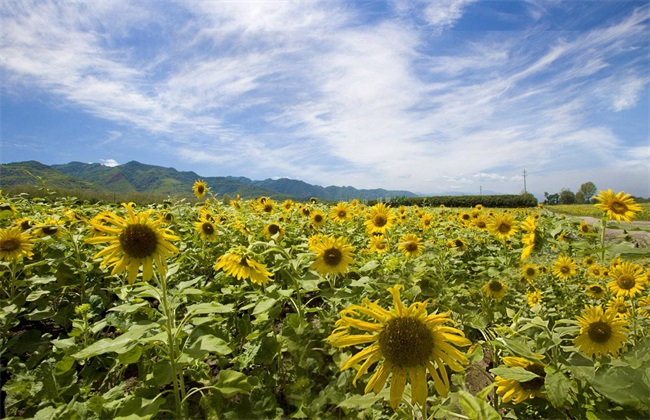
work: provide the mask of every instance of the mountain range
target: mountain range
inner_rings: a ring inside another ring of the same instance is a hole
[[[44,180],[48,188],[55,190],[76,190],[118,194],[141,193],[185,197],[191,196],[192,187],[195,181],[200,179],[205,181],[211,192],[218,196],[228,195],[232,196],[239,195],[243,198],[254,198],[265,196],[281,199],[305,200],[315,198],[326,201],[339,201],[356,199],[382,199],[392,197],[415,197],[419,195],[408,191],[402,191],[379,189],[358,189],[348,186],[331,186],[325,187],[309,184],[302,181],[285,178],[256,181],[245,177],[203,177],[191,171],[179,171],[175,169],[145,164],[135,161],[111,167],[96,163],[72,162],[65,164],[46,165],[36,161],[26,161],[4,164],[0,164],[0,188],[18,190],[22,187],[40,187]]]

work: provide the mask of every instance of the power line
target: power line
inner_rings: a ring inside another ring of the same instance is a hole
[[[527,194],[526,181],[526,177],[527,173],[525,169],[523,171],[524,188],[524,194]]]

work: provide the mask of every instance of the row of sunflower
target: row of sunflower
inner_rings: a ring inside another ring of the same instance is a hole
[[[460,417],[569,418],[607,415],[634,418],[650,416],[649,296],[646,289],[650,274],[647,250],[636,248],[623,237],[615,244],[604,242],[608,219],[631,221],[640,208],[627,194],[602,191],[596,198],[604,220],[593,226],[537,209],[442,208],[369,206],[358,200],[336,203],[275,201],[271,198],[218,200],[200,179],[193,185],[198,204],[172,200],[142,208],[131,202],[119,206],[82,204],[71,198],[33,199],[23,196],[1,197],[0,218],[1,299],[3,415],[20,417],[157,418],[396,417],[439,418]]]

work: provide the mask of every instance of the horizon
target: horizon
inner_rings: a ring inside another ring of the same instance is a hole
[[[179,2],[104,2],[76,3],[9,1],[0,3],[1,163],[34,160],[49,165],[81,161],[113,166],[131,161],[194,172],[202,177],[231,176],[255,180],[287,178],[315,185],[408,191],[420,195],[492,192],[517,195],[526,190],[540,200],[544,192],[558,193],[565,187],[576,193],[582,183],[592,182],[601,190],[623,191],[637,197],[650,197],[650,25],[650,4],[646,1],[476,1],[472,0],[347,2],[341,1],[307,2]]]

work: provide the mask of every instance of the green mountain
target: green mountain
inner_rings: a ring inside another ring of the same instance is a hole
[[[203,179],[214,195],[221,196],[228,194],[232,196],[239,195],[243,198],[256,198],[262,196],[268,196],[278,200],[290,198],[296,200],[305,200],[313,197],[325,201],[339,201],[353,199],[379,199],[399,196],[416,197],[417,195],[407,191],[391,191],[382,189],[362,190],[351,187],[341,187],[333,186],[323,187],[285,178],[254,181],[244,177],[203,177],[191,171],[180,171],[176,169],[144,164],[134,161],[114,167],[109,167],[96,163],[72,162],[65,164],[47,166],[35,161],[0,164],[0,188],[14,188],[22,186],[42,186],[38,176],[45,181],[47,188],[69,190],[90,190],[100,193],[142,193],[186,197],[190,196],[193,183],[198,179]]]

